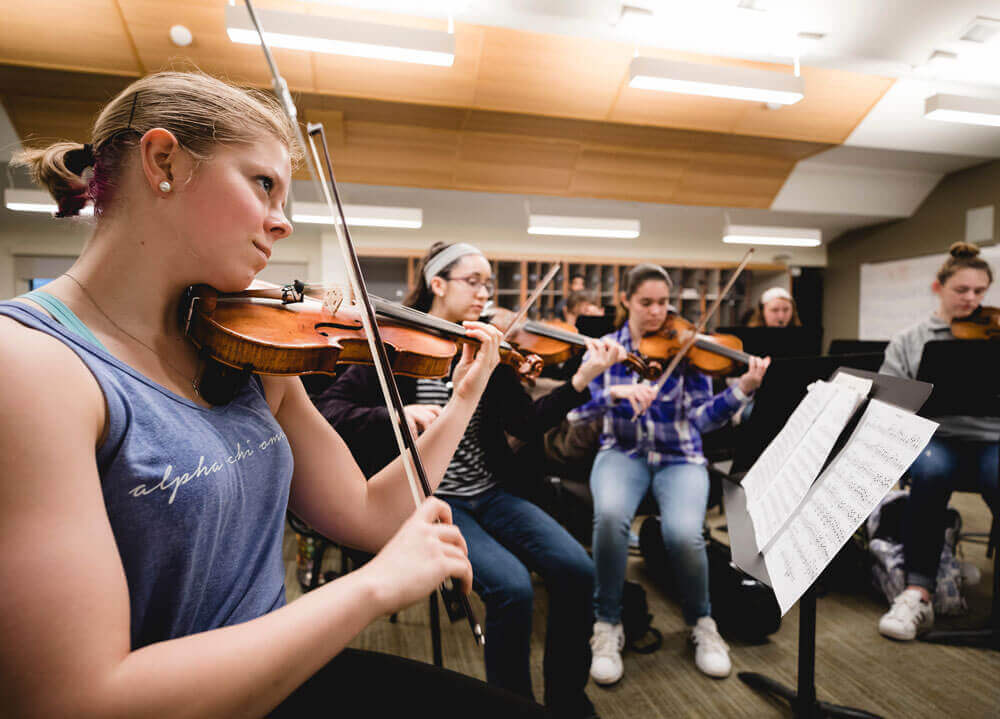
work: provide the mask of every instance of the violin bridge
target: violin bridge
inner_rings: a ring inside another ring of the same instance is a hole
[[[323,299],[323,305],[324,309],[331,314],[336,314],[343,302],[344,298],[344,293],[342,289],[338,287],[329,288],[324,294]]]

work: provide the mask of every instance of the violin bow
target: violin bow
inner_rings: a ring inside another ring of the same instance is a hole
[[[516,330],[517,325],[523,320],[534,303],[540,296],[542,292],[560,270],[562,264],[557,262],[552,266],[548,272],[513,318],[509,326],[503,335],[503,339],[507,340]]]
[[[334,227],[355,299],[360,309],[359,315],[367,337],[376,372],[386,405],[394,435],[415,504],[418,508],[425,497],[431,496],[432,492],[412,434],[404,418],[403,404],[376,321],[375,312],[366,287],[357,254],[351,240],[322,125],[310,123],[307,128],[309,139],[307,144],[297,119],[297,111],[285,80],[280,74],[269,48],[251,0],[243,0],[260,39],[264,54],[274,80],[274,90],[290,120],[297,139],[303,150],[307,166],[334,219]],[[476,618],[466,595],[456,589],[442,586],[440,590],[448,616],[454,620],[461,612],[467,617],[477,645],[485,645],[485,638],[481,624]],[[327,177],[320,172],[320,157],[313,138],[320,135],[326,165]]]
[[[711,306],[698,321],[692,334],[684,343],[675,355],[659,379],[652,386],[658,393],[684,357],[697,340],[699,335],[705,330],[708,322],[720,307],[724,298],[734,285],[736,280],[748,263],[754,251],[752,247],[747,250],[745,255],[723,289],[719,293]],[[640,415],[636,413],[636,418]]]

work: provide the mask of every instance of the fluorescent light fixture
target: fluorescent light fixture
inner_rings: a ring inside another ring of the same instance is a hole
[[[775,245],[807,247],[820,246],[822,234],[820,230],[809,228],[772,227],[762,226],[738,225],[730,225],[725,228],[723,242],[731,244]]]
[[[944,94],[937,94],[926,98],[924,118],[934,120],[977,125],[1000,126],[1000,100],[986,99]]]
[[[455,36],[446,32],[354,21],[315,15],[265,10],[257,10],[266,41],[273,46],[291,49],[450,67],[454,62]],[[242,6],[226,6],[226,22],[227,32],[232,42],[259,45],[260,40],[246,8]]]
[[[960,38],[960,40],[973,43],[984,44],[994,41],[1000,33],[1000,20],[992,18],[977,16],[967,28]]]
[[[372,205],[344,205],[343,209],[349,226],[358,226],[409,229],[418,229],[422,227],[422,208],[389,207]],[[293,202],[292,222],[334,225],[334,220],[326,204],[315,202]]]
[[[640,220],[558,216],[529,214],[528,234],[537,235],[592,237],[630,239],[637,238],[640,233]]]
[[[4,192],[4,200],[6,208],[13,211],[18,211],[54,214],[58,210],[58,206],[54,199],[46,192],[41,190],[6,188]],[[93,206],[88,204],[79,211],[80,216],[93,216]]]
[[[804,98],[804,80],[792,74],[737,67],[697,64],[643,57],[634,57],[631,62],[629,87],[662,91],[786,105],[797,103]]]

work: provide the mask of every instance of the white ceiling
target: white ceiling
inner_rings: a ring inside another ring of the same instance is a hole
[[[894,77],[897,82],[846,140],[845,147],[837,147],[800,163],[776,198],[772,209],[867,218],[908,216],[945,173],[1000,157],[1000,129],[946,123],[923,119],[923,99],[939,92],[1000,99],[1000,38],[986,46],[959,39],[977,16],[1000,18],[1000,0],[748,0],[756,9],[741,9],[737,0],[430,0],[338,0],[342,4],[436,17],[452,16],[455,20],[546,33],[564,34],[791,65],[797,49],[803,64]],[[935,49],[956,53],[958,62],[943,66],[927,65]],[[817,41],[796,39],[802,32],[822,35]]]

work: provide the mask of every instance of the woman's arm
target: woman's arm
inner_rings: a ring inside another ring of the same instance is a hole
[[[316,530],[334,540],[368,551],[377,551],[415,509],[415,499],[400,457],[366,481],[345,443],[313,405],[297,378],[265,378],[265,388],[275,414],[290,443],[295,461],[289,508]],[[462,359],[455,371],[455,389],[452,399],[439,416],[415,442],[432,490],[439,484],[497,362],[500,333],[494,328],[470,322],[473,328],[467,330],[483,343],[479,352],[465,345]],[[387,450],[395,450],[395,442]]]
[[[450,523],[446,505],[433,499],[404,528],[377,559],[355,573],[330,583],[272,614],[241,624],[130,650],[130,610],[128,585],[104,506],[94,449],[105,425],[105,400],[94,378],[71,350],[52,338],[0,319],[0,363],[8,380],[0,397],[0,448],[7,470],[0,485],[0,671],[0,690],[5,716],[142,717],[263,716],[349,642],[371,619],[427,595],[446,576],[459,576],[468,587],[471,574],[459,532]],[[447,523],[432,524],[438,516]]]
[[[702,434],[718,428],[726,424],[732,417],[749,399],[751,395],[760,385],[770,363],[770,358],[751,357],[747,371],[740,377],[739,381],[713,397],[710,377],[690,367],[685,373],[684,382],[684,396],[685,414],[691,424]]]

